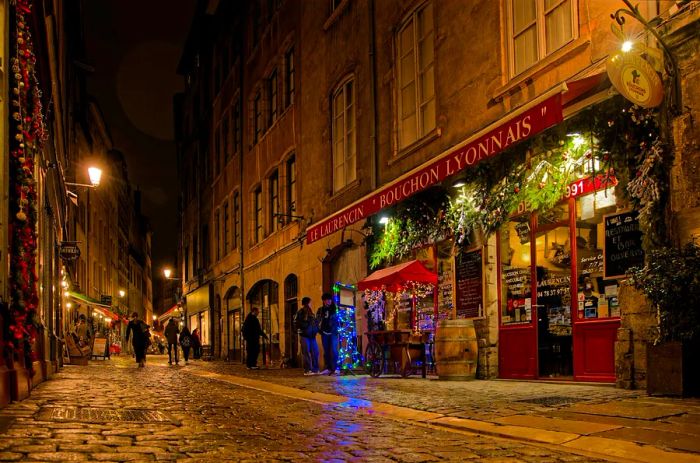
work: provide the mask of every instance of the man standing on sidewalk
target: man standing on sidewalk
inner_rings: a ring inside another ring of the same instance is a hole
[[[311,307],[311,298],[307,297],[302,297],[302,307],[296,314],[294,324],[299,335],[303,362],[304,375],[314,375],[319,373],[318,359],[319,353],[316,338],[318,331],[318,323],[315,315]]]
[[[338,367],[339,331],[338,311],[332,300],[332,296],[328,293],[323,293],[322,298],[323,305],[317,313],[317,317],[320,322],[320,326],[322,341],[324,352],[325,370],[320,373],[332,375],[336,373]]]
[[[260,350],[260,336],[267,338],[261,327],[260,322],[257,317],[259,310],[257,307],[253,307],[244,322],[242,329],[242,333],[246,343],[246,364],[249,369],[258,369],[257,360]]]
[[[174,318],[170,318],[170,319],[164,331],[165,336],[167,341],[167,347],[169,358],[169,364],[172,365],[172,350],[174,350],[175,362],[176,366],[179,364],[178,353],[178,340],[179,328]]]

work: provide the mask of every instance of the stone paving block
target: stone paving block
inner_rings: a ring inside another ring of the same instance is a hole
[[[38,445],[19,445],[11,447],[11,451],[24,453],[41,452],[52,452],[56,450],[56,445],[47,444],[49,445],[43,444]]]
[[[128,461],[153,461],[154,459],[152,455],[136,453],[114,453],[108,454],[94,453],[90,455],[90,461],[115,461],[119,462]]]
[[[666,446],[675,449],[684,450],[699,453],[700,455],[700,438],[697,436],[691,436],[678,439],[672,440],[665,443]]]
[[[683,414],[685,411],[684,407],[659,405],[646,402],[623,401],[600,404],[574,404],[566,410],[573,412],[600,415],[623,417],[638,419],[655,420],[664,417]]]
[[[97,444],[62,444],[57,447],[59,451],[73,452],[94,453],[100,452],[107,453],[114,452],[114,447],[110,447],[105,445]]]
[[[13,452],[0,452],[0,461],[17,461],[23,458],[25,456],[21,453]]]
[[[620,428],[603,432],[595,435],[599,437],[610,439],[616,439],[644,444],[650,444],[660,446],[665,446],[672,441],[685,438],[690,438],[691,436],[675,433],[653,430],[637,428]]]
[[[82,453],[74,452],[47,452],[45,453],[32,453],[27,455],[27,458],[31,460],[50,461],[66,462],[81,461],[87,461],[87,455]]]
[[[499,418],[493,421],[497,423],[530,427],[554,431],[558,431],[582,435],[588,435],[618,428],[621,426],[595,423],[574,420],[558,419],[529,415],[515,415],[507,417]]]

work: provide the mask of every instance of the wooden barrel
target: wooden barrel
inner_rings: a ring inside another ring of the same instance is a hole
[[[477,337],[472,320],[458,319],[456,320],[441,320],[438,325],[435,341],[435,356],[438,378],[448,380],[466,380],[475,379],[477,369],[478,347]]]

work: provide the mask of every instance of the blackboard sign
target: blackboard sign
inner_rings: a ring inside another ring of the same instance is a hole
[[[515,228],[517,233],[521,244],[529,243],[530,239],[530,227],[528,222],[516,223]]]
[[[636,211],[604,216],[605,239],[604,256],[604,278],[624,277],[629,268],[644,265],[644,253],[642,249],[642,234],[639,228],[638,215]]]
[[[455,256],[455,275],[456,289],[455,296],[456,314],[457,318],[468,318],[480,316],[483,308],[483,268],[482,249],[478,249],[473,251],[463,252]]]

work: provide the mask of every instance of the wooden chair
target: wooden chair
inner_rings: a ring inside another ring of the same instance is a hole
[[[70,364],[75,365],[88,365],[88,360],[91,356],[91,351],[90,346],[86,345],[81,347],[78,343],[73,334],[69,334],[65,339],[66,345],[68,349]]]

